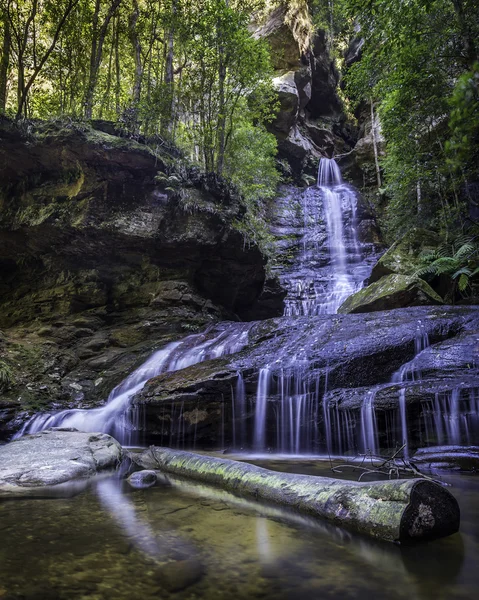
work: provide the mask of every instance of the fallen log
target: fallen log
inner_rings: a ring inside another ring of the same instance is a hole
[[[329,478],[272,471],[247,463],[165,448],[152,447],[132,460],[144,468],[154,469],[214,485],[244,497],[251,497],[291,508],[301,513],[327,520],[350,530],[388,541],[403,543],[442,537],[456,533],[459,529],[460,515],[458,503],[452,494],[437,483],[421,479],[413,479],[363,483]]]

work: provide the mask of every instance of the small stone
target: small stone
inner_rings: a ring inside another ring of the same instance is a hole
[[[130,485],[135,488],[139,489],[144,488],[148,488],[156,485],[157,481],[157,475],[155,471],[151,470],[144,470],[142,471],[134,472],[127,480]]]
[[[160,567],[157,572],[158,581],[163,588],[170,592],[176,592],[181,591],[199,581],[204,576],[204,566],[196,559],[192,558],[168,563]]]

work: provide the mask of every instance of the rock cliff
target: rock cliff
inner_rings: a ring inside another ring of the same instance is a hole
[[[269,289],[266,304],[259,299],[265,285],[267,260],[258,246],[245,239],[235,226],[246,210],[237,194],[218,178],[198,172],[167,151],[68,122],[14,124],[4,119],[0,124],[0,327],[4,332],[0,338],[0,369],[5,375],[1,378],[0,422],[6,422],[20,410],[36,411],[48,407],[93,405],[107,397],[108,391],[155,347],[222,318],[256,318],[282,314],[282,291]]]

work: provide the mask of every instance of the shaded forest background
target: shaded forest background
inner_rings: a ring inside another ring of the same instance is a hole
[[[368,114],[374,141],[377,184],[370,198],[380,216],[389,243],[412,227],[424,227],[438,231],[443,239],[436,252],[425,258],[423,275],[448,275],[465,295],[478,272],[479,168],[479,21],[477,0],[244,0],[0,0],[0,112],[27,125],[30,119],[61,119],[77,123],[97,119],[113,121],[122,135],[177,149],[178,156],[225,177],[237,186],[254,214],[252,224],[261,230],[261,204],[272,198],[287,173],[277,160],[277,141],[269,126],[278,109],[270,45],[255,32],[278,5],[285,5],[287,21],[305,57],[312,52],[311,42],[317,29],[325,33],[328,50],[341,74],[340,91],[345,118],[353,125]]]

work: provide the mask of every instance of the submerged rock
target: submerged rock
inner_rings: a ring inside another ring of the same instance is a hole
[[[169,592],[178,592],[185,589],[198,582],[205,575],[205,569],[202,563],[197,558],[189,558],[170,562],[160,566],[156,570],[156,578],[159,584]]]
[[[443,304],[442,298],[422,279],[415,277],[409,277],[402,275],[388,275],[353,294],[338,309],[338,313],[364,313],[402,308],[414,306]]]
[[[128,483],[134,488],[141,489],[150,487],[154,486],[157,482],[157,475],[155,471],[151,470],[143,470],[132,473],[128,478]]]
[[[122,449],[119,443],[110,436],[102,433],[85,433],[72,429],[53,428],[37,434],[25,436],[20,439],[0,447],[0,494],[26,493],[35,488],[60,484],[73,480],[92,476],[101,471],[116,468],[122,456]]]

